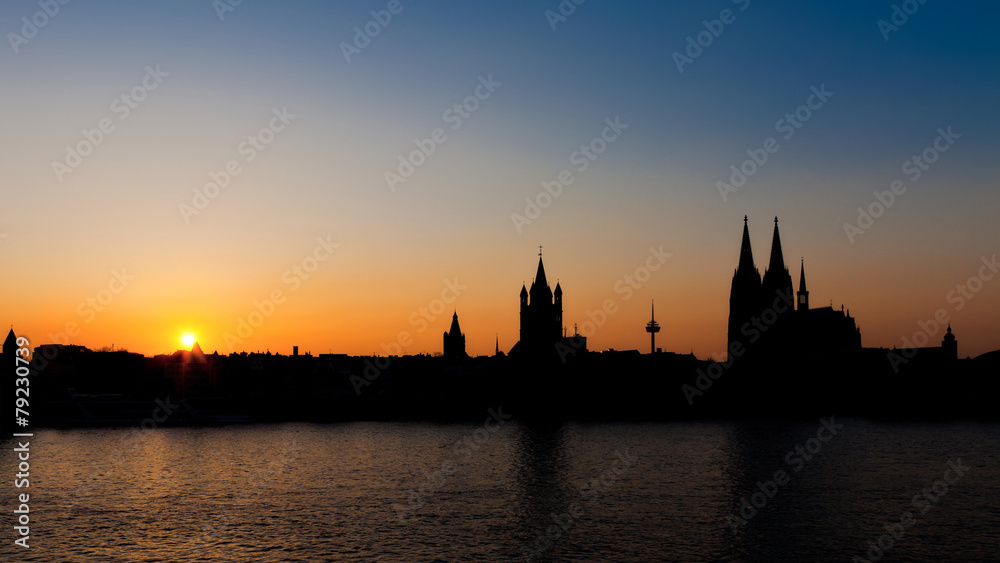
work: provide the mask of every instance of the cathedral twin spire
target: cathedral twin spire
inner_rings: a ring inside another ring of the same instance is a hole
[[[738,270],[746,273],[753,272],[757,272],[754,264],[748,226],[748,218],[745,214],[744,221],[744,225]]]
[[[738,267],[734,275],[730,295],[729,340],[731,344],[742,337],[744,324],[774,304],[779,299],[792,304],[794,299],[791,277],[784,262],[777,217],[776,217],[768,266],[762,278],[754,263],[748,225],[748,217],[744,215],[744,226]]]
[[[778,225],[778,217],[774,218],[774,227],[771,250],[768,266],[761,281],[753,260],[748,225],[748,217],[744,215],[744,225],[739,264],[737,271],[734,277],[734,293],[738,283],[741,287],[740,292],[746,291],[751,292],[759,285],[762,292],[765,306],[777,297],[792,296],[792,283],[790,274],[785,264]],[[804,258],[800,266],[800,277],[798,290],[796,294],[797,308],[801,310],[808,310],[809,304],[804,268]]]
[[[774,220],[775,224],[773,235],[770,259],[767,271],[772,271],[779,272],[783,270],[787,271],[783,257],[778,227],[778,219],[776,216]]]
[[[730,296],[730,310],[728,328],[728,341],[731,349],[737,344],[742,345],[757,338],[765,331],[755,327],[755,319],[765,318],[768,313],[777,324],[773,329],[769,328],[763,344],[755,346],[759,353],[784,353],[799,349],[805,344],[841,350],[853,350],[861,348],[860,331],[850,313],[842,307],[838,314],[831,308],[818,313],[810,308],[803,258],[800,264],[798,291],[794,290],[791,274],[785,264],[777,217],[775,217],[771,251],[767,268],[762,278],[754,265],[749,238],[748,219],[745,215],[739,265],[733,278]]]
[[[769,306],[777,299],[783,299],[791,303],[794,298],[792,281],[789,271],[784,262],[778,226],[778,219],[776,216],[769,264],[764,274],[762,282],[762,298],[765,306]]]
[[[767,269],[765,271],[765,283],[767,283],[767,278],[788,272],[784,261],[778,226],[778,219],[776,216],[774,220],[775,224],[772,240],[771,252]],[[754,263],[748,227],[748,217],[745,216],[742,242],[741,247],[739,264],[737,274],[741,272],[745,273],[754,272],[760,274]],[[772,276],[767,275],[772,272]]]

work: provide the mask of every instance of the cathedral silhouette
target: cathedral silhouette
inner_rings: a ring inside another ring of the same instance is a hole
[[[749,232],[748,219],[745,215],[739,262],[733,277],[730,296],[730,312],[728,324],[728,352],[747,350],[747,357],[786,357],[828,352],[861,350],[861,333],[850,313],[832,307],[810,308],[803,258],[801,265],[798,293],[793,294],[792,279],[784,261],[777,219],[775,216],[770,259],[762,279],[754,263]]]

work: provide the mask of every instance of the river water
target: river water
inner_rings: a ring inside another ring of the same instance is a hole
[[[30,487],[14,488],[17,442],[4,440],[3,561],[87,562],[276,561],[836,561],[869,560],[894,561],[1000,561],[1000,423],[879,423],[855,419],[778,423],[705,423],[524,425],[501,411],[476,424],[380,423],[258,425],[198,428],[37,430],[30,440]],[[15,495],[29,492],[29,549],[14,545]]]

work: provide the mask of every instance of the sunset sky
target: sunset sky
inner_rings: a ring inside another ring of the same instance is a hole
[[[472,355],[510,349],[518,339],[518,292],[534,275],[541,244],[549,281],[562,283],[568,331],[612,299],[617,310],[589,335],[590,349],[649,349],[644,327],[654,298],[662,348],[706,357],[724,354],[730,283],[738,261],[743,217],[748,214],[756,264],[764,273],[776,214],[779,218],[785,258],[797,288],[803,256],[813,306],[844,305],[859,322],[864,346],[900,346],[941,308],[950,315],[962,358],[1000,349],[1000,277],[981,267],[1000,251],[1000,110],[1000,38],[995,31],[1000,5],[990,2],[912,2],[866,1],[807,3],[742,0],[625,3],[597,0],[575,3],[551,1],[413,2],[343,2],[190,0],[163,2],[12,0],[1,3],[4,126],[0,168],[5,203],[0,213],[0,319],[36,344],[65,341],[94,348],[113,345],[149,355],[174,351],[191,332],[205,351],[231,352],[227,339],[259,306],[263,320],[235,348],[250,351],[375,354],[407,332],[406,353],[437,352],[456,308]],[[845,232],[897,179],[904,190],[862,234]],[[768,156],[734,193],[719,189],[752,154]],[[670,253],[644,283],[622,290],[653,253]],[[571,180],[553,200],[543,189],[563,172]],[[399,168],[419,144],[434,150],[417,158],[411,174]],[[211,180],[229,175],[227,187],[200,201]],[[604,149],[591,160],[579,153],[581,145]],[[910,161],[921,154],[934,159],[925,169]],[[547,205],[535,215],[526,198]],[[265,304],[279,290],[282,303]]]

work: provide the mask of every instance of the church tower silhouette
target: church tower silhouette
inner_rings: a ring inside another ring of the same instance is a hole
[[[958,356],[957,347],[957,341],[955,336],[952,331],[952,328],[949,322],[947,329],[947,331],[942,341],[941,347],[943,350],[944,358],[952,360],[957,360]]]
[[[748,227],[748,217],[745,215],[739,262],[732,281],[730,299],[730,312],[728,324],[728,348],[731,352],[733,343],[739,342],[743,337],[741,333],[742,328],[755,315],[760,314],[761,290],[761,277],[754,263]]]
[[[797,311],[805,312],[809,310],[809,293],[807,289],[804,268],[804,259],[803,257],[801,265],[799,289],[797,293]]]
[[[465,336],[461,331],[457,315],[455,310],[449,331],[443,334],[443,357],[454,359],[467,357]]]
[[[16,372],[16,360],[18,347],[17,338],[12,327],[3,343],[2,350],[2,356],[5,366],[0,372],[6,382],[4,385],[4,391],[0,395],[3,405],[0,409],[0,413],[2,413],[4,422],[0,423],[0,428],[8,427],[15,428],[14,424],[15,416],[15,405],[14,398],[15,392],[14,379]]]
[[[762,296],[761,309],[771,306],[775,299],[779,297],[786,297],[789,301],[793,293],[792,280],[788,269],[785,265],[778,227],[778,218],[775,217],[770,259],[768,267],[765,271],[762,284]]]
[[[538,264],[535,277],[529,290],[523,284],[519,295],[520,307],[520,340],[511,351],[511,355],[534,356],[545,355],[553,352],[555,344],[562,338],[562,315],[563,291],[558,281],[554,291],[549,287],[542,259],[540,246]]]

